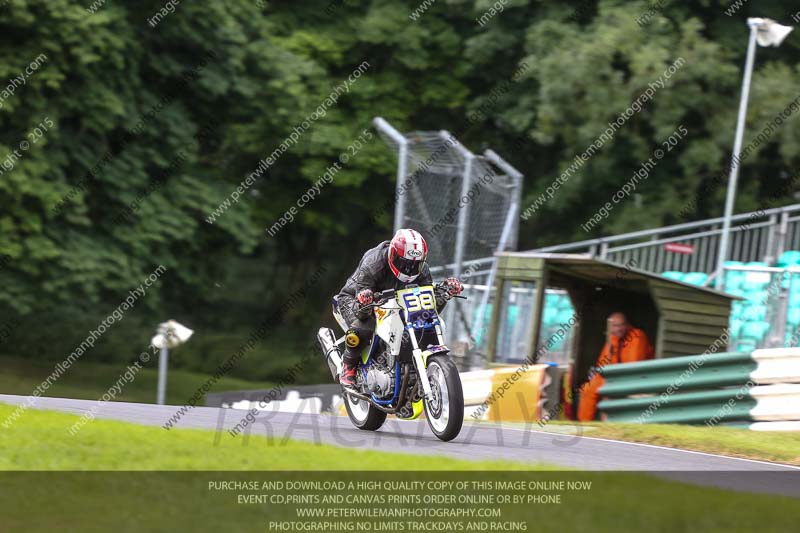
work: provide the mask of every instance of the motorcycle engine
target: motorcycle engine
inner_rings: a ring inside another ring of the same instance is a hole
[[[376,359],[367,372],[366,379],[367,387],[377,398],[383,398],[393,394],[395,376],[394,365],[394,358],[389,354],[382,354]]]

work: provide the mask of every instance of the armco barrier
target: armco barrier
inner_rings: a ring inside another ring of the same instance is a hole
[[[800,348],[761,349],[748,353],[731,353],[709,354],[607,366],[601,372],[607,381],[599,393],[604,398],[597,406],[605,420],[618,422],[703,424],[711,426],[719,424],[753,424],[753,429],[800,430]]]
[[[317,405],[317,412],[332,411],[337,398],[341,393],[340,385],[333,384],[321,384],[319,385],[307,385],[303,386],[287,385],[281,388],[248,390],[228,391],[217,393],[207,393],[206,398],[206,406],[229,408],[235,404],[247,401],[252,403],[252,407],[260,406],[264,409],[270,410],[288,400],[294,400],[292,405],[298,401],[311,400]],[[275,404],[264,408],[265,404],[274,402]]]
[[[556,412],[560,394],[560,373],[557,367],[548,364],[528,365],[526,371],[520,371],[518,366],[504,366],[478,371],[460,373],[464,395],[465,420],[484,420],[498,422],[532,422],[541,419],[543,413]],[[245,409],[255,408],[267,411],[295,412],[299,410],[308,413],[332,412],[345,415],[344,407],[341,401],[341,388],[334,384],[302,386],[287,386],[280,389],[248,390],[211,393],[206,396],[206,406]]]

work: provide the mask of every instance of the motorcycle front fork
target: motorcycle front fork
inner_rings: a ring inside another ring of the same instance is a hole
[[[409,336],[412,348],[412,356],[416,367],[418,378],[422,386],[424,399],[428,401],[432,399],[432,392],[430,382],[428,378],[425,362],[422,356],[422,351],[419,346],[416,336],[411,329]],[[437,333],[441,339],[441,331],[437,325]]]

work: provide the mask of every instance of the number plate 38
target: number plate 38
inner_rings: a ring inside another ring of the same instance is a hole
[[[421,290],[416,294],[413,292],[407,292],[402,295],[402,301],[404,306],[409,313],[412,313],[427,310],[434,310],[436,307],[434,293],[430,290]]]

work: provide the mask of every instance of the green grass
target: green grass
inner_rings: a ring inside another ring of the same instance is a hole
[[[45,396],[95,400],[99,398],[111,388],[125,371],[126,365],[100,364],[82,360],[76,363],[51,387],[46,391]],[[56,363],[47,361],[34,361],[18,358],[0,357],[0,394],[30,395],[41,382],[54,371]],[[143,403],[155,403],[157,383],[157,358],[154,357],[147,366],[138,372],[134,381],[124,385],[121,393],[116,397],[115,401],[121,401]],[[180,370],[168,371],[167,396],[166,400],[168,404],[182,405],[192,397],[209,376],[204,374]],[[272,384],[264,382],[252,382],[223,376],[209,392],[220,392],[230,390],[255,389],[270,389]]]
[[[664,446],[750,459],[778,462],[800,466],[800,432],[765,432],[719,426],[712,428],[697,426],[662,424],[633,424],[592,422],[583,424],[583,435],[591,437],[604,438]],[[543,430],[560,433],[575,434],[576,428],[574,423],[554,421],[544,426]]]
[[[387,462],[388,454],[291,441],[271,440],[262,437],[234,438],[224,432],[215,446],[214,432],[206,430],[166,430],[162,428],[98,419],[86,424],[73,437],[66,431],[79,417],[56,412],[28,409],[16,423],[0,432],[0,470],[316,470],[348,470],[357,465],[360,470],[405,469],[410,462],[425,470],[499,470],[520,467],[516,462],[467,462],[444,458],[405,456]],[[14,410],[13,406],[0,403],[0,421],[5,420]]]
[[[678,425],[649,425],[606,423],[584,423],[583,434],[589,436],[645,443],[752,459],[780,462],[800,466],[800,434],[785,432],[761,432],[725,427],[712,428]],[[46,396],[97,400],[118,380],[125,367],[80,361],[47,390]],[[5,357],[0,357],[0,394],[29,395],[53,370],[55,363]],[[181,405],[191,397],[208,377],[204,374],[172,369],[168,374],[167,403]],[[154,403],[158,371],[152,368],[143,368],[133,382],[125,385],[117,401]],[[272,384],[264,382],[251,382],[233,378],[223,377],[210,392],[249,389],[268,389]],[[553,421],[542,428],[547,431],[574,434],[571,423]],[[158,470],[164,466],[152,466]]]
[[[738,493],[680,483],[637,473],[543,472],[548,467],[496,461],[471,462],[439,457],[364,451],[289,441],[284,443],[253,435],[244,447],[240,439],[224,438],[216,447],[212,430],[170,430],[107,420],[94,420],[73,437],[66,432],[78,416],[31,409],[23,421],[0,434],[0,530],[11,531],[266,531],[269,519],[297,520],[293,506],[239,504],[236,494],[259,494],[270,491],[225,491],[209,489],[209,481],[251,480],[256,481],[325,479],[357,481],[398,479],[413,480],[509,480],[592,481],[591,490],[562,492],[561,504],[500,505],[503,521],[527,521],[529,531],[778,531],[791,531],[800,521],[800,507],[794,498]],[[201,472],[108,472],[122,470],[197,470]],[[8,416],[14,407],[0,404],[0,420]],[[360,505],[337,504],[325,506],[356,508]],[[105,471],[101,472],[62,472],[66,470]],[[349,490],[343,494],[368,492]]]

